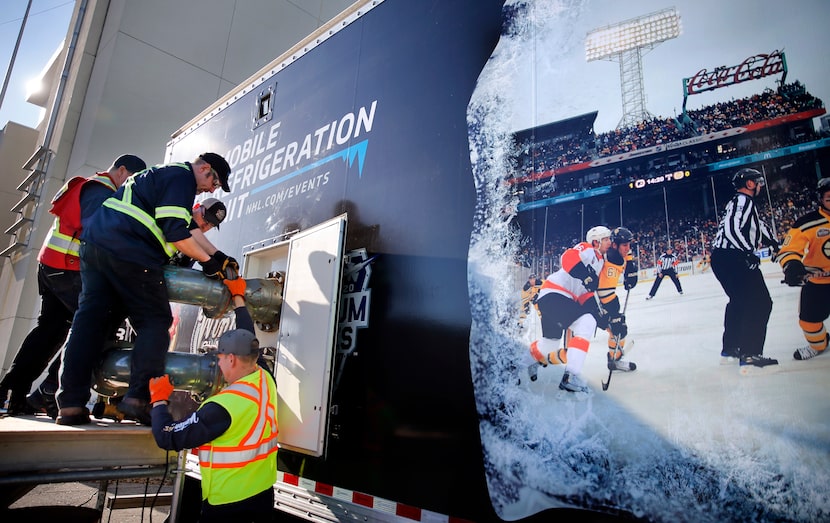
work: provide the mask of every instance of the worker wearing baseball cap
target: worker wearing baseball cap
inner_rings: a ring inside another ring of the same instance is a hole
[[[103,202],[131,176],[145,169],[146,163],[136,155],[124,154],[117,157],[107,171],[101,171],[87,178],[78,176],[70,178],[52,199],[50,213],[55,216],[52,228],[45,239],[38,256],[38,289],[41,299],[41,307],[36,326],[27,336],[20,348],[8,372],[0,383],[0,402],[4,402],[11,391],[7,412],[12,415],[44,410],[53,418],[58,415],[54,397],[57,388],[60,357],[54,360],[47,377],[31,395],[27,397],[33,383],[41,374],[65,342],[76,310],[81,289],[80,261],[79,256],[80,242],[79,238],[84,222],[99,208]]]
[[[84,227],[80,252],[83,286],[78,309],[65,351],[57,398],[60,411],[56,422],[67,426],[89,423],[89,413],[85,406],[90,396],[89,386],[94,365],[106,336],[100,325],[100,316],[111,310],[124,310],[137,333],[132,353],[129,389],[116,407],[125,417],[146,424],[150,423],[148,379],[163,373],[172,317],[163,268],[177,250],[199,262],[206,276],[223,279],[227,273],[239,271],[237,262],[211,245],[208,250],[194,238],[190,227],[195,196],[202,193],[212,193],[219,188],[228,191],[229,164],[219,154],[207,152],[188,162],[154,166],[128,179],[118,191],[105,201]]]
[[[222,202],[214,198],[208,198],[203,201],[194,205],[192,214],[193,220],[189,226],[192,237],[208,252],[212,247],[212,243],[203,235],[215,227],[218,231],[220,225],[226,216],[226,207]],[[196,261],[180,252],[176,252],[170,260],[170,264],[180,267],[191,268]]]
[[[273,515],[278,426],[277,421],[276,387],[273,377],[257,363],[260,352],[259,343],[255,335],[254,324],[245,305],[245,280],[223,280],[232,295],[237,327],[223,334],[214,353],[223,376],[228,385],[218,393],[204,401],[196,411],[184,420],[174,421],[168,409],[169,398],[175,387],[167,374],[150,380],[152,431],[158,446],[167,450],[197,449],[200,463],[202,492],[202,522],[224,521],[270,521],[269,515]]]

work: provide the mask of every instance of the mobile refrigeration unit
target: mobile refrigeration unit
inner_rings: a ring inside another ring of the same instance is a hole
[[[510,112],[519,104],[536,104],[513,94],[515,65],[548,53],[554,65],[561,50],[533,48],[549,14],[566,34],[570,13],[584,14],[578,4],[567,8],[553,2],[506,2],[491,0],[446,0],[430,2],[360,1],[202,112],[173,135],[166,152],[166,161],[186,161],[207,150],[223,154],[231,166],[230,193],[215,193],[227,206],[228,216],[211,238],[218,248],[240,260],[244,279],[274,279],[282,288],[282,306],[276,321],[256,324],[260,345],[274,355],[280,429],[276,509],[309,521],[620,521],[746,521],[803,512],[809,496],[780,504],[759,502],[752,489],[773,493],[782,486],[761,486],[758,469],[741,469],[721,456],[721,443],[705,431],[699,448],[689,450],[630,408],[643,397],[605,394],[587,400],[523,379],[529,331],[517,328],[518,296],[529,272],[521,265],[522,237],[533,235],[516,220],[518,196],[509,182],[517,152]],[[208,318],[197,307],[178,310],[177,344],[197,352],[233,325],[228,317]],[[190,492],[199,473],[194,455],[187,462]],[[177,516],[184,522],[195,513],[186,502]],[[598,334],[594,351],[604,360],[604,340]],[[786,474],[768,476],[787,484]]]

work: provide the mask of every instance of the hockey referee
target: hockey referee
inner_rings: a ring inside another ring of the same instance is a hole
[[[679,263],[678,258],[671,248],[667,248],[664,254],[659,257],[657,261],[657,275],[648,295],[645,300],[653,299],[664,277],[669,277],[675,285],[678,294],[683,295],[683,290],[676,271],[676,267]]]
[[[729,298],[725,311],[721,358],[721,364],[727,364],[738,360],[741,374],[745,375],[760,372],[766,367],[779,364],[776,359],[762,357],[768,322],[772,307],[772,301],[759,266],[760,260],[754,250],[761,244],[768,246],[774,251],[778,251],[778,243],[765,224],[761,221],[753,200],[759,193],[764,184],[764,176],[757,170],[745,167],[734,174],[732,181],[737,193],[727,204],[712,247],[711,264],[713,272]]]

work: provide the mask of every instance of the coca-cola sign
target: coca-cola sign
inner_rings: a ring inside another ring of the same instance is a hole
[[[768,54],[759,54],[749,57],[738,65],[718,67],[711,71],[704,68],[692,76],[683,80],[686,96],[700,93],[780,73],[786,73],[786,59],[783,51],[776,50]]]

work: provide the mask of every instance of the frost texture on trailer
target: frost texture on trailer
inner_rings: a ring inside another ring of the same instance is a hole
[[[774,304],[764,353],[781,361],[777,374],[742,378],[736,365],[722,367],[719,362],[725,296],[711,272],[684,278],[685,297],[667,293],[647,302],[648,282],[632,289],[627,319],[636,347],[630,358],[638,364],[637,372],[617,375],[607,393],[599,385],[606,377],[604,332],[593,338],[583,374],[594,392],[582,401],[557,389],[563,368],[554,365],[540,370],[538,382],[518,381],[528,361],[527,345],[542,334],[535,314],[530,314],[523,330],[516,327],[519,291],[513,279],[515,255],[521,250],[521,235],[512,222],[517,202],[503,181],[512,153],[510,121],[515,105],[528,99],[511,100],[513,69],[530,55],[526,48],[543,33],[549,40],[580,7],[540,1],[505,6],[513,11],[500,43],[482,74],[468,109],[471,155],[477,200],[469,258],[469,282],[472,317],[470,354],[488,484],[494,509],[505,520],[517,520],[552,507],[577,506],[612,512],[622,511],[657,522],[693,521],[698,522],[822,521],[830,519],[830,497],[825,494],[830,480],[830,403],[825,384],[830,358],[795,362],[791,351],[805,343],[797,323],[798,290],[780,285],[781,271],[771,263],[762,264]]]

